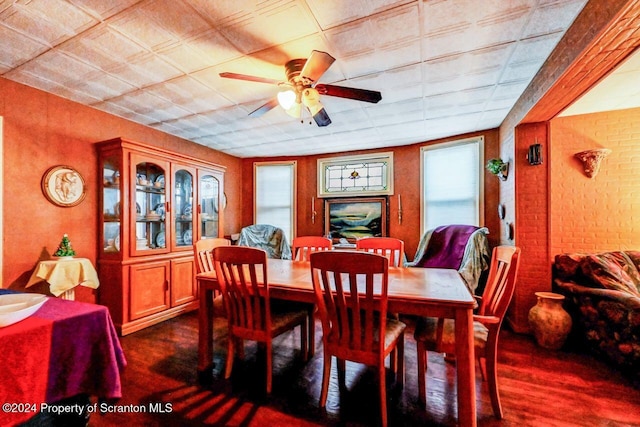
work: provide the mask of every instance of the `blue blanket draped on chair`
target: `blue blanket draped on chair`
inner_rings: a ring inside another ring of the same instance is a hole
[[[283,230],[272,225],[266,224],[255,224],[242,228],[238,242],[238,246],[247,246],[262,249],[266,251],[269,258],[280,259],[292,259],[292,253]]]

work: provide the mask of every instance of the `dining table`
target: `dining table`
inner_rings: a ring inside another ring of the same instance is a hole
[[[122,398],[121,371],[126,367],[126,360],[108,310],[100,305],[49,297],[35,313],[20,321],[0,328],[0,401],[3,405],[0,411],[0,426],[17,425],[37,415],[44,407],[81,395],[92,396],[109,401]],[[1,288],[0,295],[13,292]]]
[[[450,318],[455,320],[455,348],[457,379],[457,401],[459,426],[477,426],[475,387],[475,361],[473,339],[473,311],[476,306],[476,302],[458,271],[453,269],[389,267],[388,274],[388,312],[406,315]],[[267,259],[267,279],[271,298],[294,301],[315,303],[315,299],[309,262],[274,259]],[[200,273],[196,276],[200,294],[198,353],[198,376],[201,381],[210,381],[212,376],[213,358],[213,296],[218,287],[215,271]]]

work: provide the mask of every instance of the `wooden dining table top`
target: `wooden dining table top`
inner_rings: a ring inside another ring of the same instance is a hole
[[[389,267],[388,274],[388,299],[391,310],[400,305],[402,309],[398,311],[407,314],[425,315],[423,306],[411,307],[417,304],[423,304],[436,305],[442,308],[475,308],[476,302],[459,273],[454,269]],[[267,274],[271,297],[303,301],[314,302],[313,287],[309,262],[274,259],[267,259]],[[215,287],[215,272],[198,273],[198,279],[201,284],[209,282]]]

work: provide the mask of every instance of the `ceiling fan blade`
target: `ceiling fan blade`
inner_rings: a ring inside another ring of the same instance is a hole
[[[382,99],[381,92],[340,86],[321,84],[314,86],[320,94],[357,100],[372,103],[377,103]]]
[[[278,105],[278,98],[274,98],[269,101],[255,110],[250,113],[249,112],[249,116],[254,117],[259,117],[261,116],[272,109]]]
[[[224,72],[219,74],[220,77],[234,79],[264,83],[269,84],[275,84],[277,85],[281,83],[281,81],[273,79],[261,77],[242,74],[228,72]]]
[[[312,82],[316,82],[325,73],[335,60],[332,56],[325,52],[313,50],[302,69],[300,73],[300,77],[308,79]]]

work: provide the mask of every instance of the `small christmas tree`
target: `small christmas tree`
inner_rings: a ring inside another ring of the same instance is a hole
[[[54,255],[59,257],[74,256],[75,254],[75,250],[73,250],[67,234],[64,234],[62,239]]]

